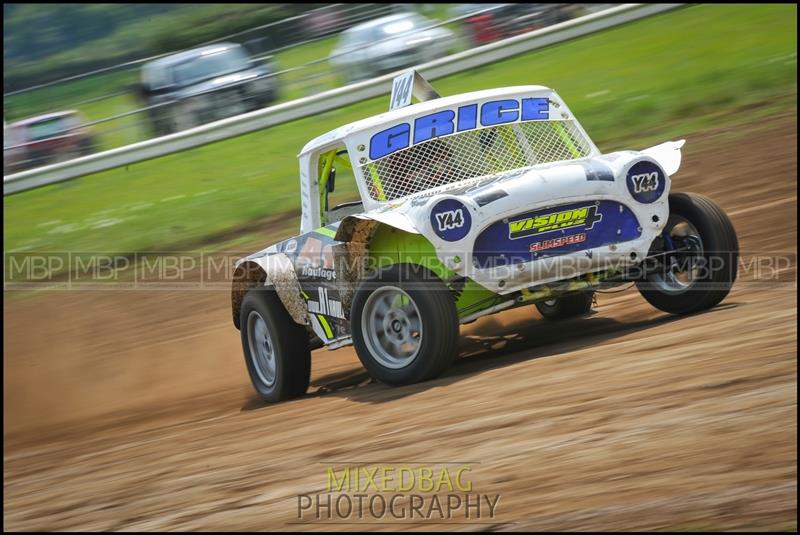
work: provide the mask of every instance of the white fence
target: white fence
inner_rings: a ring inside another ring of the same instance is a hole
[[[396,73],[386,75],[248,113],[210,123],[177,133],[78,158],[17,173],[4,177],[4,196],[50,184],[178,152],[266,128],[275,125],[329,111],[390,92],[392,80]],[[676,8],[683,4],[626,4],[458,53],[414,67],[426,78],[431,80],[504,59],[512,56],[599,31]]]

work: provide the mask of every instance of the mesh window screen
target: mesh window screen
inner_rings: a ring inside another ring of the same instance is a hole
[[[572,121],[530,121],[521,123],[507,124],[476,130],[472,130],[433,139],[410,147],[361,166],[363,176],[372,200],[389,201],[440,186],[540,164],[586,157],[591,153],[591,146]]]

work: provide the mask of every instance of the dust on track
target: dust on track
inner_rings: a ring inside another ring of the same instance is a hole
[[[488,317],[462,329],[461,358],[441,379],[395,389],[371,382],[350,349],[313,353],[312,386],[306,398],[268,407],[255,400],[242,361],[239,334],[231,325],[227,291],[113,291],[59,292],[5,304],[4,377],[4,526],[8,529],[292,529],[296,520],[296,495],[323,486],[326,461],[479,461],[472,479],[481,492],[501,494],[496,524],[472,526],[481,529],[796,529],[797,391],[796,338],[796,119],[793,113],[733,129],[687,135],[684,162],[672,189],[709,194],[733,217],[745,260],[733,293],[714,310],[678,319],[653,309],[633,290],[601,296],[591,317],[552,324],[540,320],[531,306]],[[758,267],[746,260],[762,257],[787,259]],[[337,524],[311,524],[307,529],[335,529]]]

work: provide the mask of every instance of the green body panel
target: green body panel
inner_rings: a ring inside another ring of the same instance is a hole
[[[423,266],[431,271],[444,281],[457,295],[456,306],[460,318],[473,314],[508,299],[494,293],[470,279],[463,280],[454,272],[449,269],[440,261],[432,244],[422,235],[409,233],[393,228],[387,225],[380,225],[374,235],[369,247],[369,253],[372,261],[371,265],[379,269],[386,268],[398,263],[405,263]]]
[[[317,233],[332,239],[335,238],[336,234],[336,228],[322,227],[315,229],[313,232]]]

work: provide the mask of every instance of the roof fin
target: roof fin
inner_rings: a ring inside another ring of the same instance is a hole
[[[409,69],[400,75],[394,78],[392,88],[390,104],[390,111],[404,107],[411,104],[412,95],[419,101],[426,101],[435,99],[441,97],[426,79],[414,69]]]

